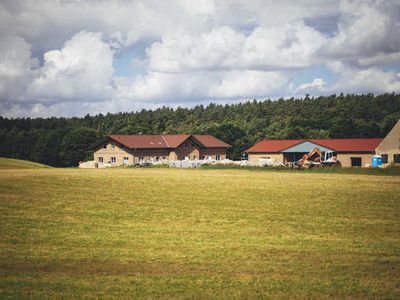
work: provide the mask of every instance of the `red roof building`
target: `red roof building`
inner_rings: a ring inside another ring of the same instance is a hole
[[[262,158],[268,158],[275,159],[284,163],[298,160],[306,153],[310,152],[313,148],[318,147],[321,152],[334,152],[334,154],[343,166],[363,166],[371,163],[374,152],[383,139],[381,138],[350,138],[348,139],[304,139],[282,140],[263,140],[246,150],[250,161],[256,161]]]
[[[210,158],[218,160],[226,159],[226,150],[230,145],[210,135],[196,135],[185,134],[181,135],[109,135],[103,138],[91,146],[94,151],[94,158],[96,162],[103,163],[110,163],[114,165],[132,164],[162,160],[181,160],[188,159],[192,160]]]

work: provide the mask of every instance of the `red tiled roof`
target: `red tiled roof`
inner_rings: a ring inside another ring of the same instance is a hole
[[[129,148],[168,148],[168,147],[161,135],[109,135],[108,137],[125,146]]]
[[[202,144],[207,147],[212,148],[229,148],[232,146],[218,139],[213,136],[209,135],[194,135],[194,138],[197,140]]]
[[[225,148],[231,147],[230,145],[210,135],[192,135],[186,134],[184,135],[109,135],[108,137],[125,146],[129,148],[175,148],[180,145],[190,137],[191,137],[205,147],[210,148],[218,147]]]
[[[175,148],[182,144],[186,139],[190,137],[191,136],[187,134],[185,135],[161,135],[161,137],[165,140],[168,147],[171,148]]]
[[[256,153],[281,152],[298,144],[308,141],[333,150],[341,152],[349,152],[353,151],[358,152],[370,152],[374,151],[383,139],[381,138],[349,138],[345,139],[305,139],[283,140],[263,140],[246,150],[246,152],[251,153]]]
[[[269,140],[265,139],[257,143],[253,146],[246,150],[246,152],[254,153],[261,152],[280,152],[285,149],[289,148],[304,141],[304,140],[297,139],[299,140]]]
[[[325,147],[333,150],[346,152],[351,151],[362,151],[360,152],[369,151],[374,151],[383,139],[384,138],[349,138],[345,139],[314,139],[310,140],[310,141]]]

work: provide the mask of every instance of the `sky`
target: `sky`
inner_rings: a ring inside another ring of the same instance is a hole
[[[145,1],[109,0],[87,1],[79,0],[1,0],[0,5],[0,115],[6,117],[23,117],[80,116],[101,113],[153,109],[164,105],[172,107],[214,103],[231,103],[256,99],[314,96],[344,93],[371,93],[400,92],[400,0],[363,1],[307,0],[263,0],[149,0]]]

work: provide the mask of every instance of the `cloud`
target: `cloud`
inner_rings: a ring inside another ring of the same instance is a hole
[[[35,70],[38,66],[38,60],[31,57],[31,45],[22,38],[17,36],[5,36],[1,38],[0,49],[0,101],[12,101],[20,98],[27,86],[35,74]]]
[[[44,65],[40,68],[38,76],[32,81],[27,90],[26,98],[35,101],[43,102],[48,101],[79,101],[84,98],[87,101],[97,101],[109,98],[113,93],[112,78],[114,70],[112,65],[113,55],[109,45],[103,42],[101,33],[86,32],[82,31],[67,41],[62,49],[49,51],[44,54]]]
[[[321,92],[326,85],[326,82],[321,78],[316,78],[310,83],[306,83],[302,84],[297,88],[296,92],[298,93],[307,91],[310,92]]]
[[[190,105],[215,101],[236,101],[240,99],[277,97],[294,95],[351,92],[371,92],[378,93],[399,91],[400,33],[400,5],[399,1],[347,0],[321,1],[308,0],[298,1],[285,0],[272,2],[259,1],[175,0],[161,1],[145,0],[63,1],[5,0],[0,2],[0,109],[2,115],[17,116],[81,115],[89,113],[138,109],[169,105]]]
[[[190,103],[207,99],[231,99],[260,97],[274,94],[287,84],[289,79],[283,74],[279,72],[245,71],[223,71],[217,72],[197,71],[183,74],[178,73],[150,72],[144,76],[139,75],[132,78],[117,78],[116,81],[117,92],[115,98],[120,99],[137,101],[151,103],[159,103],[163,101],[165,103],[186,102]]]
[[[287,77],[283,73],[277,72],[249,71],[236,71],[232,72],[227,72],[221,77],[220,82],[217,86],[210,90],[209,96],[217,98],[249,98],[262,97],[266,95],[273,95],[284,87],[289,81]]]
[[[278,69],[306,67],[318,63],[318,59],[316,55],[318,51],[325,41],[325,37],[313,28],[305,25],[302,21],[294,24],[287,24],[283,26],[276,26],[267,28],[257,27],[247,39],[244,45],[242,55],[244,66],[256,68],[269,69]]]
[[[309,66],[317,63],[316,54],[325,41],[325,37],[313,28],[305,25],[302,21],[297,23],[278,27],[257,27],[247,36],[227,26],[216,28],[206,33],[196,36],[187,35],[170,37],[160,42],[153,43],[147,51],[149,62],[149,68],[154,71],[169,72],[182,72],[186,70],[216,70],[237,69],[260,70],[279,70],[289,68],[297,68]]]
[[[340,2],[339,9],[338,33],[330,39],[325,48],[328,56],[363,64],[372,64],[385,62],[385,55],[387,58],[387,62],[397,58],[400,53],[400,24],[399,20],[400,12],[400,2],[388,0],[389,1],[351,1],[345,0]]]
[[[356,67],[351,67],[339,62],[330,64],[330,68],[341,76],[339,78],[329,89],[330,91],[335,92],[340,91],[348,93],[369,93],[372,91],[376,93],[395,92],[400,92],[400,78],[399,73],[388,71],[384,71],[374,67],[360,69]]]
[[[149,69],[154,71],[169,72],[182,72],[186,70],[205,70],[222,69],[234,66],[240,53],[241,49],[245,40],[245,36],[238,32],[227,26],[223,26],[212,30],[209,32],[198,36],[180,35],[169,37],[161,42],[153,43],[147,51],[147,55],[149,62]]]

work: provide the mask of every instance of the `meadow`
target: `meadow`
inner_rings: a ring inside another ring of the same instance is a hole
[[[52,168],[8,168],[0,171],[0,298],[102,298],[169,299],[330,298],[400,298],[400,177],[351,174],[332,174],[289,172],[261,172],[245,170],[218,170],[206,169],[192,170],[152,168],[146,169],[123,168],[100,170],[62,169]]]

